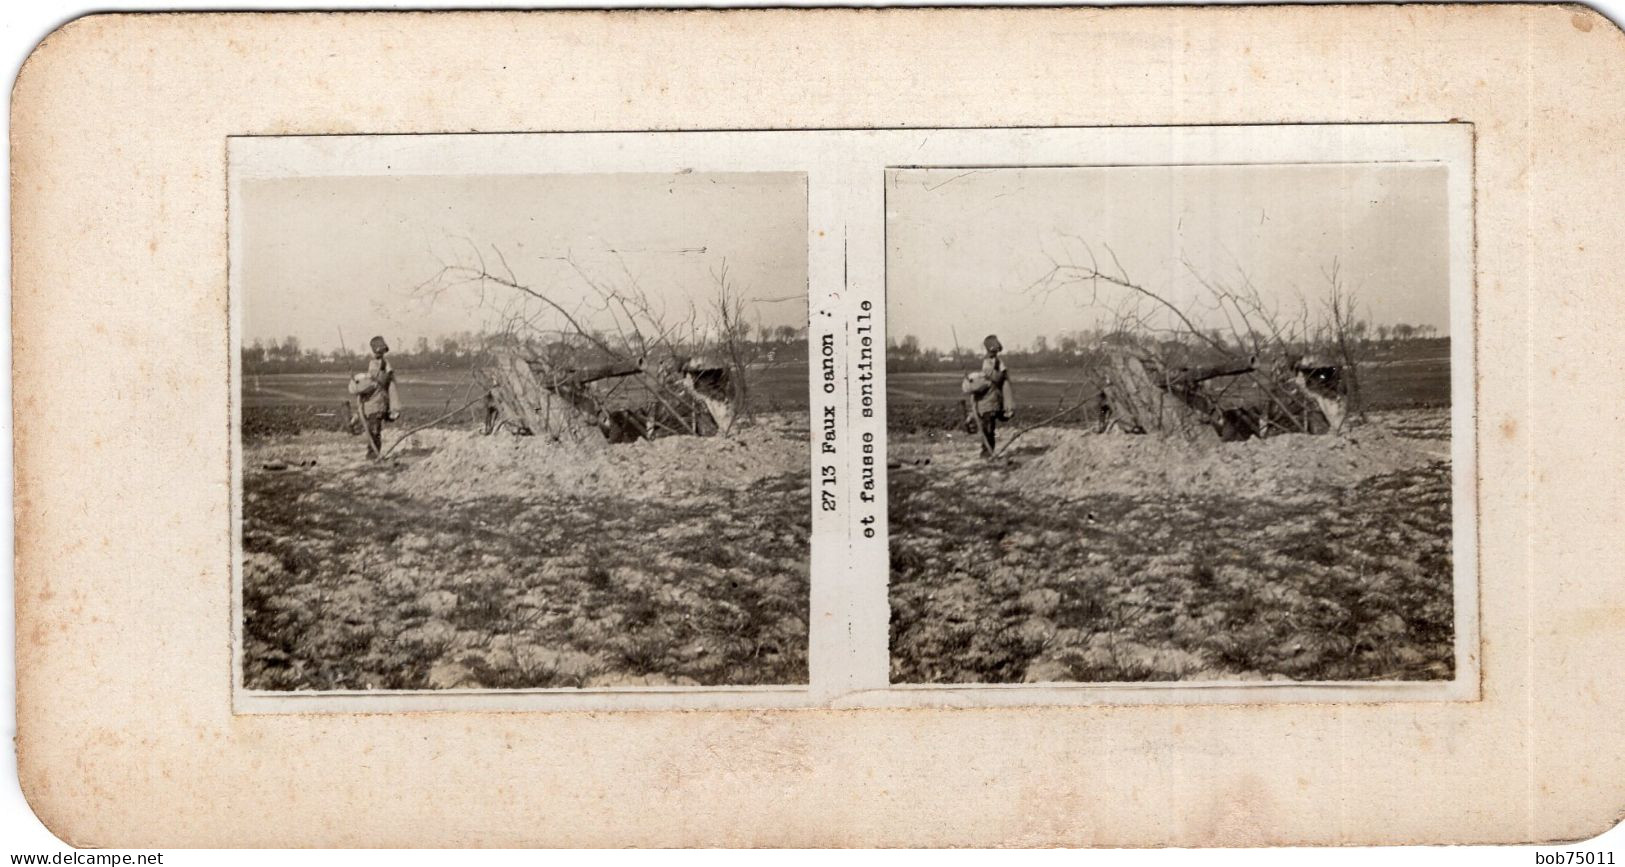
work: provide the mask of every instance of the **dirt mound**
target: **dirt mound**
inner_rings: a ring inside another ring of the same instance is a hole
[[[1370,427],[1342,436],[1283,435],[1234,443],[1194,443],[1175,438],[1056,431],[1050,436],[1055,446],[1014,471],[1010,479],[1027,491],[1069,497],[1106,493],[1125,494],[1164,492],[1174,495],[1220,495],[1250,498],[1284,498],[1327,487],[1347,487],[1374,476],[1411,469],[1449,457],[1439,444],[1398,436],[1382,428]]]
[[[433,452],[400,472],[394,483],[410,495],[460,501],[495,495],[521,497],[552,495],[614,496],[637,500],[662,499],[723,489],[743,489],[771,477],[808,469],[808,449],[805,428],[798,434],[769,427],[752,427],[729,437],[669,437],[620,445],[581,446],[536,438],[439,432],[423,445],[432,445]]]

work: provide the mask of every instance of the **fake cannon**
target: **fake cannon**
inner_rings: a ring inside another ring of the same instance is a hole
[[[1255,358],[1239,363],[1204,366],[1171,366],[1149,357],[1118,351],[1107,355],[1097,407],[1098,432],[1154,433],[1234,441],[1285,433],[1327,434],[1340,432],[1347,417],[1347,396],[1340,367],[1304,357],[1284,357],[1265,367]]]
[[[484,404],[486,433],[506,428],[516,433],[587,444],[627,442],[670,435],[713,436],[730,432],[737,413],[730,370],[702,359],[674,357],[657,362],[641,359],[578,367],[506,347],[493,352],[489,363],[477,373],[486,393]]]

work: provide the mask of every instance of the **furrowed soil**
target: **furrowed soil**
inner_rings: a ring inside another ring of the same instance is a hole
[[[901,683],[1109,682],[1183,680],[1447,680],[1454,674],[1449,415],[1445,409],[1378,412],[1342,437],[1283,436],[1240,443],[1190,443],[1072,428],[1036,430],[1013,443],[1009,461],[981,461],[974,437],[939,432],[892,434],[890,482],[892,680]]]
[[[617,686],[798,684],[807,682],[809,479],[806,422],[767,415],[730,438],[676,438],[591,449],[502,434],[489,437],[458,429],[423,430],[381,465],[364,460],[364,438],[321,430],[253,436],[244,445],[244,685],[257,690],[613,687]]]

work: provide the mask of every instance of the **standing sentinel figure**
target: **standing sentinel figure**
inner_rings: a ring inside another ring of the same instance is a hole
[[[967,374],[961,384],[967,407],[967,426],[981,434],[981,451],[983,456],[991,458],[996,452],[996,433],[998,422],[1011,420],[1015,406],[1007,369],[998,355],[1004,350],[995,334],[985,337],[983,344],[986,353],[980,370]]]
[[[382,457],[382,429],[385,421],[398,421],[400,404],[395,379],[395,371],[386,358],[389,346],[382,336],[375,336],[369,341],[373,356],[369,361],[367,373],[354,376],[348,388],[351,394],[356,396],[359,413],[363,420],[368,441],[368,459],[376,460]]]

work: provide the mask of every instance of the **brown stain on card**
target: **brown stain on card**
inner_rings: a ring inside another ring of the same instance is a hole
[[[1605,635],[1613,635],[1625,631],[1625,606],[1598,606],[1584,608],[1565,618],[1562,624],[1554,628],[1564,631],[1572,630],[1582,635],[1595,633]]]
[[[1190,845],[1211,846],[1268,845],[1277,837],[1271,830],[1269,818],[1277,809],[1264,778],[1256,774],[1247,774],[1218,788],[1205,808],[1194,815]]]

